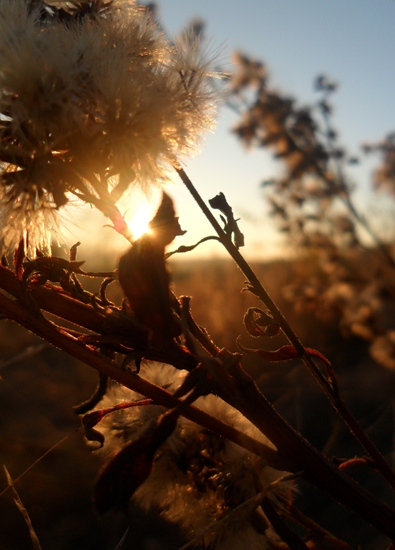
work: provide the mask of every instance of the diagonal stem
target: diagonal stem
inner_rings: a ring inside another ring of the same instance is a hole
[[[238,380],[241,391],[236,391],[230,400],[230,405],[236,397],[236,407],[273,441],[278,451],[248,436],[195,407],[187,406],[182,414],[193,421],[262,457],[271,466],[277,469],[295,472],[304,469],[303,477],[355,512],[359,514],[387,536],[395,540],[395,513],[342,472],[335,467],[296,432],[278,414],[259,391],[252,380],[235,364],[234,381]],[[17,301],[0,292],[0,312],[57,347],[127,387],[150,398],[167,408],[172,409],[180,404],[179,400],[162,388],[152,384],[135,374],[121,369],[118,364],[67,333],[34,311],[29,311]],[[19,294],[11,283],[11,275],[18,285],[15,275],[3,267],[0,271],[0,287]],[[51,293],[53,302],[63,298],[57,291],[43,288],[40,296],[46,292]],[[61,313],[53,306],[52,313]],[[84,327],[87,320],[88,313],[85,312]],[[70,309],[75,301],[70,301]]]
[[[7,318],[15,321],[56,347],[66,352],[105,375],[134,391],[152,399],[157,403],[167,408],[173,408],[180,404],[179,400],[173,397],[171,393],[131,372],[121,369],[118,364],[92,348],[84,344],[44,318],[28,311],[16,301],[9,298],[0,291],[0,310]],[[223,422],[195,407],[189,405],[182,413],[186,418],[211,430],[267,460],[274,467],[280,469],[293,469],[289,461],[285,460],[272,448],[252,438]]]
[[[175,163],[174,167],[183,182],[217,233],[221,242],[251,284],[253,293],[257,295],[270,311],[274,319],[278,322],[287,338],[299,353],[305,365],[318,382],[331,403],[348,427],[350,431],[374,461],[377,468],[395,492],[395,473],[373,442],[369,439],[343,401],[327,380],[306,351],[304,346],[288,322],[263,286],[246,260],[232,242],[230,237],[225,233],[212,213],[183,169],[180,165]]]

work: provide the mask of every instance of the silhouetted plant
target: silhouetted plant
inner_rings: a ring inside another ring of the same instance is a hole
[[[240,252],[244,239],[223,192],[210,199],[210,210],[178,161],[178,155],[187,152],[202,130],[211,124],[216,95],[209,86],[210,64],[200,56],[195,39],[185,38],[185,47],[170,45],[145,10],[124,1],[59,4],[4,0],[0,2],[1,103],[2,121],[1,146],[4,224],[4,244],[10,246],[21,236],[10,267],[4,254],[0,271],[0,312],[99,372],[101,381],[94,395],[78,407],[87,438],[113,453],[98,477],[93,493],[99,515],[118,508],[128,517],[131,500],[145,508],[156,506],[164,517],[181,525],[192,546],[204,548],[350,548],[294,507],[294,480],[300,477],[354,512],[393,542],[395,538],[395,511],[348,475],[348,468],[356,464],[377,470],[391,490],[395,491],[395,473],[344,404],[332,364],[319,351],[305,347]],[[116,202],[131,184],[162,180],[167,167],[176,171],[217,233],[215,238],[223,245],[247,279],[243,289],[256,297],[259,304],[247,310],[243,323],[248,334],[263,343],[252,349],[238,339],[240,353],[231,353],[212,340],[207,329],[195,323],[188,296],[175,297],[170,288],[166,247],[183,233],[170,198],[165,194],[147,233],[133,242]],[[243,354],[273,362],[301,359],[367,456],[329,460],[315,448],[278,413],[243,368]],[[72,195],[97,207],[131,243],[115,271],[90,272],[83,269],[74,244],[67,259],[46,255],[39,248],[41,236],[53,228],[46,214],[64,207]],[[253,116],[271,121],[271,133],[260,136],[261,142],[273,143],[292,171],[292,180],[282,181],[296,192],[323,208],[320,192],[308,192],[302,180],[307,169],[334,197],[338,184],[325,175],[330,156],[318,141],[313,120],[306,110],[292,111],[292,102],[265,94]],[[114,304],[107,296],[108,285],[117,280],[126,299]],[[81,282],[85,276],[103,280],[97,296],[86,290]],[[277,350],[265,349],[268,338],[283,336],[284,344]],[[256,131],[256,123],[252,119],[237,131],[244,137]],[[263,83],[264,71],[258,63],[253,68]],[[348,187],[342,182],[343,200],[348,203]],[[222,226],[214,215],[219,209]]]
[[[337,133],[333,126],[331,97],[338,87],[335,82],[323,75],[316,78],[315,88],[321,97],[313,107],[300,107],[294,99],[270,88],[264,64],[239,53],[234,56],[236,71],[230,82],[230,96],[233,106],[242,115],[234,130],[235,135],[249,147],[265,147],[274,151],[274,155],[283,165],[283,176],[262,182],[262,187],[270,206],[270,214],[278,221],[278,227],[301,252],[312,254],[318,262],[320,277],[308,278],[285,288],[285,295],[300,307],[308,304],[315,307],[318,315],[325,316],[332,313],[340,316],[340,321],[343,331],[357,335],[371,342],[371,355],[381,365],[393,369],[395,364],[394,319],[395,298],[393,282],[395,263],[391,249],[391,240],[382,241],[375,232],[369,219],[354,205],[355,184],[348,175],[348,167],[359,162],[358,158],[351,156],[339,145]],[[363,144],[364,153],[380,153],[380,166],[375,170],[373,183],[376,189],[387,188],[392,194],[394,177],[394,136],[390,133],[382,142],[375,144]],[[357,265],[358,261],[369,264],[363,271]],[[371,242],[366,244],[366,234],[370,236]],[[253,99],[249,98],[253,89]]]

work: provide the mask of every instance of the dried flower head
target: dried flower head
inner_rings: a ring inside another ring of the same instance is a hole
[[[157,454],[152,472],[148,478],[136,491],[132,499],[145,510],[154,507],[160,510],[162,517],[181,526],[188,537],[192,538],[201,530],[227,516],[230,512],[255,495],[279,474],[264,465],[259,457],[186,419],[181,416],[175,430]],[[118,411],[105,417],[98,427],[105,436],[104,455],[120,451],[124,445],[139,437],[139,433],[165,410],[162,406],[149,405]],[[267,537],[263,529],[257,529],[258,519],[253,512],[252,516],[242,517],[205,534],[203,542],[213,548],[221,548],[233,550],[240,548],[264,549],[269,547]],[[216,396],[209,395],[196,400],[196,406],[251,436],[267,443],[266,438],[241,414]],[[167,365],[147,364],[140,369],[142,376],[159,385],[164,386],[171,392],[181,384],[185,374]],[[120,402],[141,399],[139,395],[117,385],[99,405],[104,408]],[[281,490],[275,498],[282,498]]]
[[[8,233],[7,244],[11,244],[13,232],[18,239],[22,230],[29,230],[35,213],[58,209],[67,203],[71,193],[97,207],[111,217],[111,209],[132,182],[143,186],[163,179],[175,158],[191,153],[202,131],[210,127],[213,121],[215,97],[207,81],[208,63],[199,55],[197,42],[185,41],[171,45],[146,11],[141,9],[132,1],[115,0],[108,2],[97,0],[68,10],[68,3],[48,5],[24,0],[0,0],[0,103],[1,225],[13,227]]]

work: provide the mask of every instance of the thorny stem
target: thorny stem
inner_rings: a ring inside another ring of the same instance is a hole
[[[253,293],[257,295],[270,311],[274,319],[278,322],[287,338],[299,353],[305,365],[318,382],[327,396],[332,405],[348,427],[351,432],[374,461],[377,467],[395,492],[395,473],[377,448],[361,428],[343,401],[324,376],[307,353],[302,343],[288,322],[263,286],[246,260],[232,242],[230,237],[225,233],[212,213],[183,169],[180,165],[175,163],[174,167],[183,182],[217,233],[223,245],[251,284]]]
[[[279,413],[273,408],[265,397],[259,390],[251,377],[240,368],[234,368],[232,373],[236,381],[236,387],[241,389],[235,397],[233,406],[237,406],[238,410],[272,441],[281,454],[288,454],[295,462],[296,471],[301,470],[301,476],[316,487],[355,512],[376,528],[381,525],[380,530],[393,540],[395,535],[394,511],[378,500],[346,474],[337,468],[330,462],[283,419]]]
[[[233,383],[233,393],[229,397],[230,404],[235,406],[248,418],[275,444],[278,450],[268,447],[193,406],[186,406],[182,413],[185,417],[226,438],[260,456],[271,466],[279,470],[294,472],[302,471],[305,478],[339,502],[348,507],[393,540],[395,540],[395,512],[360,486],[345,474],[341,472],[297,433],[273,408],[259,391],[252,380],[238,366],[234,364]],[[31,289],[31,299],[26,302],[26,296],[20,283],[12,271],[0,265],[0,288],[18,299],[14,300],[0,291],[0,311],[8,318],[17,322],[50,343],[123,385],[152,399],[157,403],[167,408],[179,407],[182,403],[167,391],[150,383],[132,372],[123,370],[118,364],[50,322],[41,314],[41,310],[50,311],[57,316],[104,335],[109,334],[105,316],[101,316],[93,307],[79,302],[63,292],[59,287],[41,286]],[[128,324],[122,329],[123,325],[116,324],[115,328],[122,336],[124,330],[128,331]]]
[[[105,375],[136,392],[152,399],[157,403],[167,408],[173,408],[180,404],[179,400],[173,397],[171,393],[131,372],[121,369],[118,364],[78,340],[45,319],[27,311],[24,307],[0,292],[0,311],[9,318],[31,331],[56,347],[66,352]],[[185,408],[182,413],[186,418],[215,432],[258,455],[266,460],[275,467],[282,469],[287,466],[275,450],[243,433],[195,407],[191,406]]]

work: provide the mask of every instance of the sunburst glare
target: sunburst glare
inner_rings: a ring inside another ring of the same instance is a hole
[[[133,238],[136,240],[146,233],[149,233],[150,231],[149,223],[152,216],[151,210],[142,206],[138,211],[133,214],[133,215],[127,222],[133,235]]]

